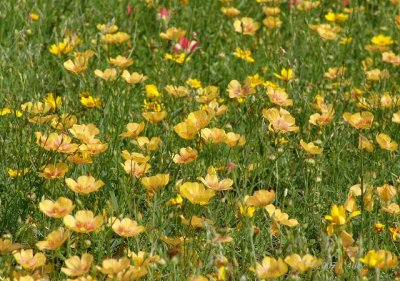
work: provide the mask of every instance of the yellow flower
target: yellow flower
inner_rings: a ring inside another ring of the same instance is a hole
[[[274,76],[281,80],[285,81],[289,81],[293,79],[293,69],[289,68],[290,69],[283,68],[280,73],[281,74],[274,73]]]
[[[13,254],[16,261],[19,264],[25,269],[28,270],[33,270],[46,264],[46,256],[42,253],[41,252],[34,254],[32,249],[27,249],[29,250],[21,250]]]
[[[165,59],[174,61],[175,62],[179,64],[181,64],[185,62],[190,60],[190,56],[189,58],[185,53],[175,53],[171,54],[167,53],[165,55]]]
[[[115,218],[111,218],[110,220],[111,222],[113,231],[120,236],[125,237],[133,237],[145,231],[145,227],[138,225],[138,223],[137,222],[128,218],[125,218],[121,220]]]
[[[106,43],[109,44],[121,44],[126,42],[130,39],[130,35],[124,32],[117,32],[113,34],[108,33],[103,35],[101,35],[100,39]]]
[[[398,150],[398,146],[397,142],[391,139],[390,136],[389,136],[385,134],[381,133],[376,136],[376,140],[381,148],[385,150],[394,151]]]
[[[374,121],[374,116],[371,112],[365,111],[361,112],[360,114],[360,112],[352,114],[347,112],[343,114],[343,116],[344,120],[354,127],[358,129],[370,129],[372,125],[373,119]]]
[[[316,146],[313,142],[307,143],[302,140],[300,140],[300,144],[303,149],[307,152],[307,154],[311,155],[315,155],[322,154],[323,150],[323,148]]]
[[[0,111],[0,116],[4,116],[12,113],[12,110],[10,108],[4,107],[6,108],[2,108]]]
[[[398,216],[400,215],[400,206],[396,203],[392,203],[387,206],[388,207],[383,207],[382,210],[383,211],[393,215]]]
[[[232,17],[240,15],[240,10],[237,9],[233,7],[221,7],[221,9],[220,9],[223,14],[229,17]]]
[[[393,39],[389,36],[386,36],[382,34],[378,34],[380,35],[374,36],[371,40],[371,41],[374,45],[381,46],[388,46],[393,44],[394,43]]]
[[[51,45],[50,50],[49,48],[50,53],[55,54],[53,55],[67,54],[71,52],[74,48],[74,46],[69,43],[70,42],[64,40],[64,41],[57,44],[55,44]]]
[[[263,279],[273,279],[278,278],[283,275],[288,271],[288,268],[285,262],[280,258],[277,260],[274,258],[268,257],[264,257],[261,264],[259,263],[256,264],[256,274],[258,278]]]
[[[331,22],[343,22],[347,20],[349,16],[346,14],[340,13],[336,14],[332,12],[329,12],[329,13],[325,15],[326,20],[330,21]]]
[[[191,87],[195,89],[201,88],[202,86],[201,81],[197,79],[191,78],[189,78],[185,83],[189,85]]]
[[[71,178],[67,178],[65,181],[68,187],[74,192],[82,194],[88,194],[94,192],[98,190],[103,186],[104,186],[104,182],[100,180],[95,181],[97,180],[93,177],[91,176],[80,176],[76,181]]]
[[[268,205],[273,201],[275,200],[275,191],[273,190],[267,191],[269,190],[258,190],[254,192],[252,196],[245,196],[245,202],[247,206],[262,207],[264,207]]]
[[[282,24],[282,22],[279,17],[273,16],[269,16],[263,20],[263,23],[267,28],[271,30],[280,27]]]
[[[117,72],[115,68],[108,68],[103,71],[96,69],[94,72],[94,73],[96,76],[101,78],[106,81],[111,81],[116,79],[117,77]]]
[[[156,85],[154,84],[149,84],[145,86],[146,96],[149,99],[158,98],[162,95],[161,94],[158,90]]]
[[[90,108],[96,108],[94,107],[100,108],[102,104],[102,102],[100,98],[97,98],[90,95],[82,94],[80,100],[81,104],[85,107]]]
[[[197,158],[198,154],[197,150],[190,147],[186,147],[188,148],[180,148],[179,154],[175,154],[173,157],[173,159],[174,163],[179,164],[185,164],[189,163],[193,161]]]
[[[40,17],[39,14],[35,13],[36,12],[32,12],[30,13],[29,14],[29,19],[33,21],[38,21]]]
[[[143,177],[141,180],[142,185],[146,188],[148,194],[153,195],[159,190],[167,185],[169,181],[169,174],[157,174],[157,175],[149,177]]]
[[[51,110],[51,106],[49,104],[40,102],[28,102],[21,105],[21,107],[22,111],[37,115],[40,114],[45,114]]]
[[[118,26],[113,24],[97,24],[96,27],[100,32],[105,33],[114,33],[118,30]]]
[[[246,61],[250,63],[254,63],[255,61],[253,57],[251,56],[252,54],[251,50],[247,49],[244,49],[244,50],[238,47],[235,50],[235,52],[233,54],[237,57]]]
[[[75,216],[70,215],[64,216],[63,221],[67,228],[79,233],[88,233],[94,231],[98,229],[102,226],[103,222],[103,217],[100,215],[94,216],[93,212],[85,210],[81,210],[76,212]]]
[[[398,260],[397,256],[386,250],[370,250],[364,257],[359,259],[361,263],[363,263],[370,267],[384,270],[385,269],[395,268],[398,264]]]
[[[93,256],[90,254],[86,253],[81,256],[81,257],[77,256],[73,256],[65,260],[65,263],[64,261],[66,267],[62,267],[61,270],[64,273],[68,276],[71,277],[79,276],[89,272],[90,269],[93,261]]]
[[[347,218],[346,214],[346,209],[342,206],[337,206],[336,204],[332,206],[331,210],[331,214],[325,216],[325,220],[329,221],[330,225],[327,227],[327,231],[329,235],[332,235],[337,227],[342,226],[343,226],[349,221],[353,218],[360,215],[362,213],[359,211],[353,211]]]
[[[247,17],[243,17],[243,18],[239,20],[235,20],[233,24],[234,28],[235,31],[244,35],[246,35],[253,36],[259,28],[259,24],[256,22],[251,18]]]
[[[50,217],[57,218],[62,218],[69,214],[74,208],[75,207],[70,199],[64,197],[60,197],[54,202],[50,200],[44,200],[39,203],[39,209],[45,214]]]
[[[48,151],[54,151],[62,153],[71,154],[75,152],[78,149],[79,145],[77,144],[71,143],[72,139],[70,136],[63,134],[52,133],[48,135],[44,134],[43,136],[41,132],[35,132],[36,139],[36,143],[41,147]]]
[[[117,66],[119,68],[125,68],[131,66],[133,64],[133,60],[129,58],[127,58],[123,56],[118,55],[116,58],[109,58],[111,64]]]
[[[312,270],[318,267],[322,264],[322,260],[315,257],[309,254],[307,254],[302,257],[297,254],[293,254],[291,255],[286,257],[284,261],[296,272],[298,272],[301,274],[306,272],[307,271]]]
[[[209,201],[211,198],[215,196],[215,191],[211,189],[205,189],[204,185],[194,182],[186,182],[180,186],[179,190],[182,197],[187,199],[193,204],[206,205]]]
[[[137,72],[129,73],[129,71],[125,70],[124,70],[121,76],[128,84],[137,84],[142,82],[148,79],[148,77],[144,75]]]
[[[134,161],[138,163],[147,163],[150,159],[150,157],[148,156],[144,156],[143,154],[134,152],[133,153],[129,153],[127,150],[123,150],[121,154],[122,158],[125,160],[129,160]]]
[[[57,249],[68,239],[70,234],[68,230],[67,232],[63,227],[59,227],[48,235],[47,234],[46,240],[37,242],[36,245],[39,250],[43,250],[45,249],[49,250],[53,250]]]
[[[9,175],[9,176],[14,178],[20,176],[27,174],[30,170],[29,168],[19,169],[13,169],[9,168],[8,167],[7,172]]]
[[[242,216],[245,216],[251,218],[253,217],[256,210],[256,207],[253,207],[243,206],[241,202],[238,202],[237,206],[239,210],[239,214]]]
[[[341,45],[345,45],[350,44],[353,40],[353,38],[351,37],[344,37],[340,42]]]
[[[299,131],[299,127],[295,125],[295,119],[287,110],[280,108],[279,110],[275,108],[270,108],[268,109],[263,109],[262,113],[264,118],[266,118],[270,123],[268,127],[270,131],[286,133],[287,132],[295,132]]]

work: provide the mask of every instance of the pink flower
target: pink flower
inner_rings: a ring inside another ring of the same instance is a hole
[[[346,6],[350,4],[350,0],[343,0],[341,3],[341,5]]]
[[[182,37],[179,42],[173,46],[173,50],[178,53],[184,52],[184,53],[188,54],[194,52],[197,47],[199,44],[200,43],[194,40],[190,41],[185,37]]]
[[[233,170],[236,166],[237,165],[233,162],[230,162],[228,165],[228,170]]]
[[[161,20],[167,21],[169,20],[170,14],[168,10],[164,7],[162,8],[161,8],[157,14],[157,17],[163,19]]]
[[[127,14],[130,15],[133,13],[133,9],[131,5],[129,3],[126,8],[127,10]]]

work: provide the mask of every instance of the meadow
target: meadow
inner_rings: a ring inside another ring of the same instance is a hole
[[[0,280],[190,280],[400,280],[400,268],[398,264],[400,233],[400,165],[398,148],[400,119],[400,0],[120,0],[110,1],[2,0],[0,9]]]

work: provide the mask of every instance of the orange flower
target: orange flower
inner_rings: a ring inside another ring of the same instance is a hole
[[[382,133],[381,133],[376,136],[376,140],[381,148],[385,150],[394,151],[396,151],[398,148],[398,144],[387,135]]]
[[[143,112],[142,114],[143,118],[144,118],[148,121],[155,124],[160,122],[167,116],[167,112],[165,111],[163,111],[159,112],[155,111],[153,112]]]
[[[46,240],[37,242],[36,245],[39,250],[43,250],[45,249],[50,250],[54,250],[60,247],[68,238],[70,234],[68,230],[67,232],[63,227],[60,227],[50,233],[46,238]]]
[[[241,146],[245,145],[246,141],[246,139],[245,137],[240,135],[233,132],[228,132],[226,135],[225,144],[226,144],[231,147]]]
[[[247,17],[243,17],[243,18],[239,20],[235,20],[233,24],[234,28],[235,31],[244,35],[248,35],[253,36],[259,28],[259,24],[256,22],[251,18]]]
[[[37,144],[43,148],[48,151],[56,151],[62,153],[72,154],[73,153],[78,149],[79,145],[71,143],[72,140],[70,136],[63,134],[52,133],[48,135],[46,134],[45,133],[43,136],[41,132],[36,132],[35,135],[37,140]]]
[[[183,224],[186,225],[190,226],[196,229],[204,228],[208,225],[212,225],[213,223],[213,222],[207,219],[196,216],[195,215],[190,218],[191,219],[187,219],[182,215],[179,216]]]
[[[54,179],[64,177],[64,176],[68,171],[68,165],[64,163],[57,163],[56,165],[50,164],[47,165],[42,168],[42,172],[38,173],[39,176],[48,179]]]
[[[307,152],[307,154],[311,155],[315,155],[322,154],[323,150],[323,148],[316,146],[313,142],[307,143],[302,140],[300,140],[300,144],[303,149]]]
[[[117,76],[117,72],[115,68],[108,68],[103,71],[96,69],[94,72],[94,73],[97,77],[101,78],[106,81],[109,81],[116,80]]]
[[[239,99],[245,98],[251,94],[255,94],[255,89],[251,85],[250,79],[246,79],[244,85],[242,86],[239,81],[235,80],[229,82],[227,91],[230,98],[234,98]]]
[[[286,257],[284,261],[293,269],[297,272],[302,273],[306,272],[307,271],[312,270],[318,267],[322,264],[322,260],[315,257],[309,254],[307,254],[302,257],[297,254],[293,254],[291,255]]]
[[[146,188],[147,192],[149,195],[153,195],[159,190],[167,185],[169,181],[169,174],[157,174],[157,175],[150,177],[143,177],[141,180],[142,185]]]
[[[144,156],[143,154],[134,152],[133,153],[129,153],[127,150],[123,150],[121,154],[121,155],[124,160],[130,160],[141,164],[143,163],[147,163],[150,159],[150,157],[148,156]]]
[[[285,107],[286,106],[291,106],[293,105],[293,101],[292,99],[288,99],[288,95],[283,88],[278,88],[274,89],[273,87],[269,86],[267,88],[267,96],[268,96],[271,103],[281,106]]]
[[[132,140],[132,143],[138,145],[141,149],[149,151],[154,151],[158,149],[161,142],[162,142],[160,137],[154,137],[149,140],[149,138],[145,137],[139,137],[135,140]]]
[[[273,258],[269,257],[264,257],[261,264],[259,263],[256,264],[256,274],[258,278],[263,279],[273,279],[278,278],[283,275],[288,271],[288,268],[285,262],[280,258],[277,260]]]
[[[270,131],[286,133],[287,132],[295,132],[299,131],[299,127],[295,126],[295,118],[287,111],[281,108],[279,110],[275,108],[272,108],[268,109],[263,109],[262,113],[264,118],[265,118],[270,122],[269,127],[268,127]]]
[[[88,59],[80,56],[75,58],[74,61],[70,60],[67,61],[63,64],[65,68],[66,69],[74,74],[80,74],[82,73],[87,69],[88,65]]]
[[[269,190],[258,190],[254,192],[252,196],[245,196],[245,202],[247,206],[262,207],[264,207],[268,205],[273,201],[275,200],[275,191],[273,190],[267,191]]]
[[[376,192],[378,195],[381,201],[387,203],[395,197],[397,193],[396,189],[391,185],[387,184],[384,184],[384,185],[377,188]]]
[[[41,252],[34,254],[32,249],[27,249],[29,250],[21,250],[13,254],[16,261],[19,264],[25,269],[28,270],[33,270],[46,264],[46,256],[42,253]]]
[[[103,216],[99,215],[95,217],[91,211],[83,210],[81,210],[76,212],[75,216],[70,215],[64,216],[63,221],[67,228],[79,233],[88,233],[94,231],[98,229],[102,226],[103,222]]]
[[[207,128],[205,128],[201,130],[201,136],[204,140],[205,142],[214,144],[223,143],[226,139],[226,135],[225,130],[217,128],[211,128],[213,129]]]
[[[119,68],[125,68],[131,66],[133,64],[133,60],[129,58],[124,57],[124,56],[119,55],[115,58],[109,58],[111,64],[117,66]]]
[[[133,237],[145,231],[145,227],[138,225],[138,223],[137,222],[128,218],[125,218],[121,220],[114,218],[109,219],[112,223],[112,228],[114,232],[120,236],[125,237]]]
[[[272,225],[272,235],[278,235],[279,233],[279,227],[280,225],[284,225],[290,227],[294,227],[298,225],[298,221],[295,219],[289,219],[289,215],[288,214],[283,212],[279,209],[278,209],[273,205],[271,204],[267,206],[266,205],[265,209],[273,220]]]
[[[0,253],[9,253],[19,249],[22,248],[22,245],[17,243],[12,243],[12,241],[8,239],[4,239],[0,238]]]
[[[209,201],[211,198],[215,196],[215,191],[211,189],[205,189],[204,185],[194,182],[186,182],[180,186],[179,190],[182,197],[187,199],[193,204],[206,205]]]
[[[160,33],[160,37],[163,39],[174,41],[178,42],[181,38],[185,36],[186,32],[185,30],[179,28],[173,27],[170,28],[169,27],[165,33],[164,32]]]
[[[343,114],[343,116],[344,120],[354,127],[360,129],[370,129],[372,125],[373,119],[374,121],[374,116],[371,112],[365,111],[364,111],[360,113],[356,113],[352,114],[347,112]]]
[[[177,86],[167,85],[164,89],[169,95],[175,98],[184,97],[188,96],[189,94],[189,89],[183,86]]]
[[[142,176],[150,170],[151,166],[150,164],[146,163],[141,163],[131,160],[126,160],[124,164],[123,165],[124,171],[128,174],[133,177],[140,177]]]
[[[205,178],[201,177],[196,178],[201,181],[205,186],[216,191],[231,190],[233,189],[232,184],[233,186],[233,180],[228,178],[219,181],[217,174],[207,174]]]
[[[137,84],[143,82],[148,79],[148,77],[142,74],[136,72],[130,73],[126,70],[124,70],[121,76],[128,84]]]
[[[120,136],[130,138],[134,138],[138,137],[145,127],[144,121],[140,123],[129,123],[126,125],[127,131],[127,132],[120,134]]]
[[[108,276],[111,280],[114,277],[119,277],[130,265],[130,260],[125,257],[118,260],[116,259],[106,259],[102,261],[102,266],[97,266],[97,269]]]
[[[104,186],[104,182],[100,180],[96,181],[95,177],[89,176],[80,176],[76,181],[71,178],[67,178],[65,181],[68,187],[73,191],[77,193],[86,194],[97,191],[98,190],[103,186]]]
[[[189,163],[193,161],[197,158],[198,154],[197,150],[188,147],[186,148],[181,148],[179,152],[179,154],[175,154],[173,157],[173,159],[174,163],[179,164],[185,164]]]
[[[62,267],[61,271],[67,275],[67,276],[72,277],[79,276],[89,272],[90,269],[93,261],[93,256],[90,254],[86,253],[81,256],[81,257],[77,256],[73,256],[65,260],[65,263],[64,261],[66,267]]]
[[[95,138],[100,132],[100,131],[94,124],[90,124],[86,125],[84,124],[78,125],[80,124],[74,124],[69,130],[69,131],[75,138],[79,139],[82,143],[89,144],[100,143],[100,140]]]
[[[39,209],[45,214],[50,217],[57,218],[61,218],[69,214],[74,208],[75,207],[70,199],[64,197],[60,197],[54,202],[50,200],[44,200],[39,203]]]

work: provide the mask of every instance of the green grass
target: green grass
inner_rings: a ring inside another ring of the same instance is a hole
[[[376,188],[391,183],[397,190],[400,164],[398,149],[392,152],[381,149],[375,140],[377,133],[385,133],[399,143],[399,125],[391,121],[392,115],[399,110],[398,104],[386,109],[379,105],[364,110],[350,97],[355,88],[363,89],[367,102],[387,91],[395,100],[399,98],[399,67],[382,61],[381,54],[364,50],[374,36],[382,34],[393,37],[392,52],[399,54],[399,28],[395,22],[400,6],[379,0],[351,1],[350,7],[365,9],[350,13],[347,21],[335,24],[343,27],[337,40],[324,40],[309,28],[309,24],[328,23],[324,16],[330,11],[337,13],[345,11],[339,1],[322,1],[319,7],[308,12],[288,7],[287,0],[280,3],[282,27],[268,31],[262,22],[265,17],[260,7],[273,4],[234,0],[231,5],[241,10],[241,16],[229,19],[220,12],[221,7],[228,5],[215,0],[190,0],[187,6],[178,1],[154,1],[154,7],[147,7],[146,1],[59,1],[3,1],[0,5],[0,107],[21,110],[21,104],[31,101],[41,101],[51,92],[62,98],[62,105],[50,114],[76,114],[78,124],[95,124],[100,131],[98,138],[109,145],[107,151],[93,157],[93,165],[74,165],[66,161],[66,154],[46,151],[36,144],[35,132],[59,132],[47,124],[35,124],[28,121],[30,115],[26,112],[19,119],[13,114],[0,116],[0,234],[38,253],[35,244],[59,226],[64,226],[62,220],[48,217],[39,210],[39,203],[44,199],[56,200],[60,195],[71,199],[76,206],[72,214],[79,210],[90,210],[95,214],[131,218],[147,228],[145,232],[133,238],[121,238],[105,223],[99,231],[86,234],[73,233],[64,245],[54,251],[45,251],[48,263],[55,265],[49,280],[62,280],[68,278],[60,270],[67,258],[89,252],[95,257],[90,274],[100,280],[106,279],[95,267],[106,258],[125,257],[128,249],[134,252],[143,251],[159,256],[165,261],[149,267],[145,280],[187,280],[192,275],[206,275],[218,271],[217,260],[226,257],[226,280],[254,280],[257,276],[249,269],[266,256],[283,258],[294,253],[302,255],[309,253],[323,260],[321,267],[298,276],[302,280],[358,280],[363,266],[358,260],[370,250],[386,249],[399,256],[398,241],[393,241],[389,228],[398,225],[398,217],[384,212],[378,194],[373,193],[374,206],[372,212],[364,211],[361,198],[356,199],[363,213],[346,224],[346,229],[353,237],[360,250],[353,264],[346,256],[343,276],[335,275],[334,268],[342,251],[339,232],[332,236],[326,234],[327,222],[324,218],[333,204],[344,205],[350,187],[358,183]],[[172,128],[202,106],[195,100],[196,92],[193,88],[189,96],[177,99],[168,95],[164,89],[166,85],[184,86],[188,78],[199,78],[203,86],[212,85],[219,87],[222,103],[228,107],[228,112],[213,119],[207,128],[220,128],[244,135],[247,141],[244,146],[231,148],[224,144],[206,144],[198,134],[194,140],[182,140]],[[231,80],[243,81],[256,73],[284,88],[295,104],[286,108],[295,118],[300,132],[283,134],[268,131],[269,122],[261,115],[264,108],[280,107],[271,103],[262,84],[256,87],[256,92],[241,103],[229,98],[226,90]],[[185,198],[182,206],[168,206],[166,201],[178,195],[177,181],[195,182],[199,176],[205,177],[209,166],[227,166],[232,161],[236,167],[218,173],[219,177],[233,179],[233,190],[219,192],[204,206],[192,204]],[[273,236],[271,230],[272,220],[263,208],[257,208],[253,218],[238,215],[237,204],[259,189],[275,190],[277,196],[272,203],[300,223],[295,227],[280,226],[281,235]],[[168,173],[170,182],[152,198],[148,198],[139,178],[128,177],[121,166],[123,150],[149,155],[152,168],[145,176]],[[76,76],[65,69],[63,63],[72,57],[72,53],[56,56],[49,52],[50,46],[62,41],[68,30],[75,32],[83,41],[74,51],[94,50],[95,54],[84,73]],[[200,45],[187,62],[180,64],[164,59],[164,53],[171,53],[172,43],[158,36],[169,27],[179,27],[187,31],[188,39],[196,31]],[[148,75],[146,82],[130,86],[120,77],[114,81],[104,81],[93,74],[95,69],[103,70],[111,66],[108,59],[119,55],[130,57],[135,63],[126,69]],[[155,84],[162,94],[161,101],[169,115],[161,122],[153,125],[141,116],[146,84]],[[159,150],[147,152],[141,150],[126,138],[120,137],[128,123],[145,121],[145,128],[140,136],[161,137],[162,143]],[[99,191],[86,195],[74,193],[65,185],[65,179],[89,174],[106,183]],[[321,128],[309,124],[309,116],[317,112],[313,105],[317,94],[324,96],[326,103],[334,105],[335,113],[332,123]],[[114,23],[131,37],[127,43],[105,47],[96,28],[97,23]],[[341,115],[346,112],[354,113],[369,110],[376,117],[370,130],[359,130],[346,123]],[[67,162],[70,169],[64,178],[49,180],[37,176],[43,165]],[[13,272],[32,273],[18,266],[12,254],[0,252],[0,279],[12,276]],[[261,25],[255,36],[245,36],[234,31],[233,20],[246,16],[253,18]],[[195,161],[185,165],[177,165],[170,160],[181,147],[190,147],[198,149],[199,155]],[[213,221],[214,225],[198,231],[181,223],[180,214],[197,215]],[[362,62],[370,58],[374,64],[367,69],[387,69],[392,77],[376,82],[367,81]],[[173,256],[174,249],[159,239],[164,235],[191,239],[180,254]],[[80,102],[81,92],[88,92],[102,100],[101,108],[85,108]],[[301,139],[324,148],[322,155],[308,156],[299,144]],[[371,153],[357,149],[360,133],[374,142],[375,151]],[[346,67],[346,73],[334,81],[323,77],[329,67]],[[237,47],[251,50],[255,63],[249,63],[232,55]],[[280,81],[272,73],[279,73],[282,68],[293,68],[295,77],[289,82]],[[380,280],[392,280],[399,275],[399,267],[380,272]],[[166,7],[171,13],[168,24],[157,18],[158,7]],[[217,233],[233,237],[232,243],[210,243]],[[17,169],[30,168],[26,175],[10,178],[7,168]],[[374,226],[378,221],[387,225],[382,233],[374,232]],[[353,41],[346,46],[339,43],[343,37],[352,37]],[[41,16],[37,21],[29,19],[31,11]],[[280,279],[296,278],[292,270]],[[278,145],[275,140],[284,137],[288,143]],[[129,3],[134,12],[128,16],[126,8]],[[367,276],[372,279],[375,271],[371,268]],[[390,202],[399,202],[397,194]],[[254,170],[247,169],[250,164],[254,164]]]

